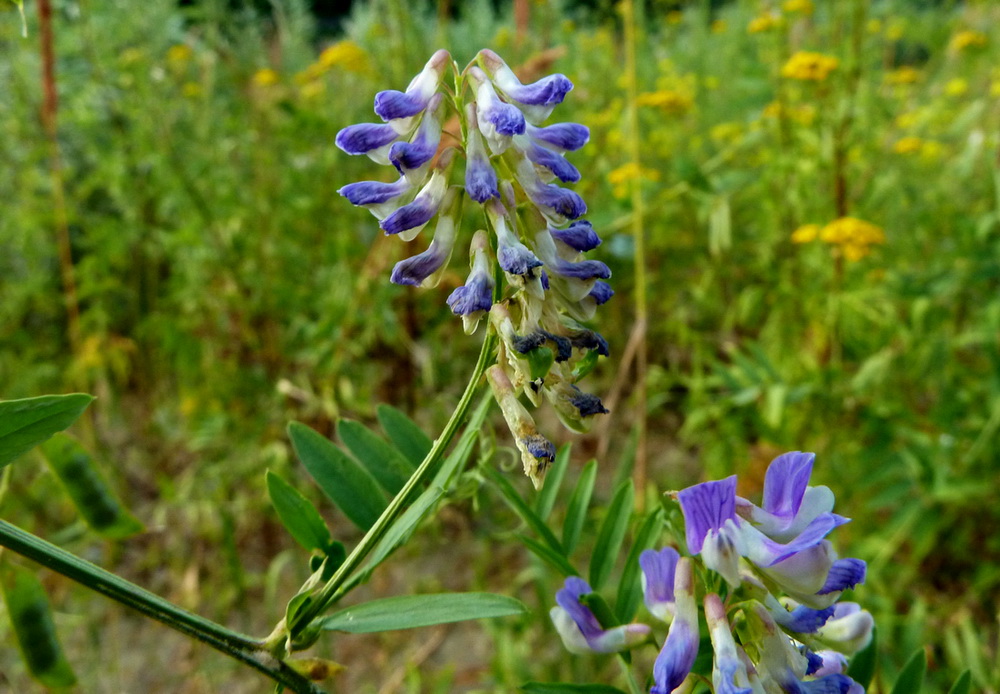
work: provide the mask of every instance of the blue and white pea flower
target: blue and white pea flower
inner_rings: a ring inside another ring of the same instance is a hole
[[[550,616],[567,650],[576,654],[601,653],[613,653],[628,649],[647,640],[650,630],[647,625],[635,623],[606,628],[601,625],[591,609],[581,602],[582,597],[593,592],[591,587],[583,578],[572,576],[565,580],[564,587],[556,593],[556,606],[550,610]]]

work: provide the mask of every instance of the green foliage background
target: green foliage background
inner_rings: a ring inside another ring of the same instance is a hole
[[[996,618],[1000,591],[1000,464],[1000,9],[993,3],[817,2],[814,14],[781,12],[779,2],[651,3],[640,23],[640,102],[629,104],[621,74],[621,34],[613,12],[594,16],[547,1],[531,2],[528,32],[486,2],[465,3],[458,17],[397,0],[360,3],[339,35],[321,33],[301,2],[275,2],[270,11],[237,10],[218,0],[179,10],[172,1],[55,2],[59,145],[80,318],[80,338],[71,343],[57,243],[51,149],[38,117],[42,94],[37,31],[28,3],[29,38],[12,4],[0,25],[0,398],[83,390],[100,395],[81,437],[104,458],[115,486],[151,532],[118,546],[89,539],[51,474],[21,470],[3,504],[4,516],[215,618],[246,610],[244,629],[266,628],[306,569],[267,504],[263,471],[302,480],[283,430],[291,418],[331,433],[341,415],[372,423],[377,402],[393,401],[433,433],[445,419],[478,350],[443,304],[466,273],[461,251],[438,289],[413,291],[387,283],[392,263],[425,247],[381,237],[373,219],[336,195],[346,182],[386,175],[367,159],[347,157],[331,144],[339,127],[371,119],[371,97],[381,88],[402,88],[435,48],[446,45],[461,65],[487,45],[511,62],[565,73],[577,84],[556,117],[591,125],[591,143],[571,158],[585,175],[578,187],[605,242],[597,254],[613,267],[616,296],[597,318],[614,354],[592,378],[597,393],[628,377],[619,361],[633,324],[634,264],[625,111],[639,107],[650,297],[649,498],[705,478],[738,473],[758,489],[768,460],[787,449],[817,451],[816,479],[834,488],[840,512],[856,519],[838,533],[840,552],[869,561],[869,583],[857,594],[880,624],[882,682],[891,682],[911,651],[928,643],[929,677],[942,689],[967,667],[981,691],[999,691]],[[419,667],[408,635],[353,638],[327,646],[348,667],[343,691],[509,691],[529,679],[587,679],[611,665],[566,656],[544,619],[556,583],[514,546],[488,550],[515,525],[507,509],[470,481],[438,524],[419,535],[402,568],[371,583],[371,596],[442,587],[536,595],[534,619],[434,632],[444,645],[422,656],[444,668]],[[65,623],[79,627],[65,644],[86,691],[154,685],[177,691],[260,691],[260,681],[50,577],[46,583]],[[855,262],[824,241],[793,243],[792,232],[806,224],[824,225],[846,214],[883,228],[886,241]],[[597,494],[606,503],[614,480],[629,477],[634,441],[626,435],[636,415],[627,390],[616,409]],[[839,60],[829,77],[812,83],[781,76],[781,68],[796,50],[816,50]],[[0,652],[0,684],[33,691],[11,648]],[[596,434],[574,446],[579,464],[602,443]],[[751,33],[751,20],[771,12],[784,23]],[[962,31],[981,31],[983,45],[955,43]],[[337,517],[337,536],[351,538],[350,524]]]

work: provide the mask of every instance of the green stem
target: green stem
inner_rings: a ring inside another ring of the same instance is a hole
[[[631,668],[625,658],[620,655],[618,661],[628,684],[630,694],[642,694],[642,691],[636,681]]]
[[[496,339],[492,332],[487,332],[475,369],[456,408],[440,436],[436,439],[432,448],[404,486],[331,578],[315,596],[309,607],[297,614],[293,623],[287,626],[292,634],[307,625],[341,597],[346,591],[342,590],[351,574],[355,571],[383,537],[411,499],[413,493],[428,477],[446,451],[464,420],[475,393],[481,385],[482,377],[491,358]],[[280,638],[285,629],[280,624],[268,641],[274,647],[273,639]]]
[[[0,519],[0,545],[20,554],[98,593],[127,606],[188,636],[192,637],[261,672],[276,682],[299,694],[322,694],[323,690],[282,662],[263,652],[262,642],[229,629],[193,613],[189,612],[154,594],[65,550]]]

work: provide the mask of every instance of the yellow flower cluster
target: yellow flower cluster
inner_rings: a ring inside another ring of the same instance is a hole
[[[293,79],[299,87],[299,95],[305,99],[313,99],[325,93],[326,85],[322,79],[324,75],[333,70],[338,69],[360,75],[367,74],[371,68],[368,54],[356,42],[349,40],[341,40],[330,45],[321,52],[316,61],[295,75]]]
[[[276,71],[270,68],[263,68],[256,71],[252,77],[252,82],[254,86],[264,88],[272,86],[276,84],[280,81],[280,76]]]
[[[949,96],[956,97],[963,96],[968,90],[969,86],[967,80],[960,78],[953,78],[946,83],[944,89],[945,94]]]
[[[781,73],[783,77],[803,81],[813,81],[818,82],[823,81],[840,65],[837,58],[819,53],[806,51],[799,51],[791,56],[782,68]]]
[[[316,64],[328,70],[336,67],[340,67],[347,71],[357,74],[363,74],[370,68],[369,57],[363,48],[353,41],[349,40],[341,40],[329,46],[321,52]]]
[[[794,105],[786,104],[777,101],[773,101],[766,105],[762,112],[762,117],[767,118],[783,118],[801,125],[806,126],[811,125],[815,120],[817,114],[816,109],[813,105],[809,104]]]
[[[806,15],[811,15],[814,10],[814,6],[812,0],[786,0],[782,5],[782,10],[787,13],[792,14],[796,13]]]
[[[658,170],[642,167],[634,162],[629,162],[609,172],[607,176],[608,182],[613,186],[613,193],[616,198],[623,199],[628,197],[630,190],[629,182],[643,179],[655,182],[660,180],[660,175]]]
[[[942,153],[942,147],[941,143],[933,140],[927,140],[914,136],[907,136],[896,141],[893,146],[893,152],[904,155],[918,155],[926,160],[934,160]]]
[[[873,245],[885,244],[885,234],[881,228],[863,220],[852,217],[842,217],[821,227],[817,224],[808,224],[800,227],[792,233],[791,240],[795,243],[803,244],[818,239],[839,249],[840,253],[849,261],[856,261],[868,255]]]
[[[166,59],[169,64],[176,65],[182,65],[188,62],[193,55],[193,50],[190,45],[181,43],[173,45],[167,50]]]
[[[918,82],[921,77],[921,72],[910,66],[903,66],[886,73],[884,79],[887,84],[896,85],[912,84]]]
[[[895,142],[893,146],[893,151],[899,154],[911,154],[919,152],[923,146],[924,143],[922,139],[914,136],[906,136]]]
[[[979,48],[984,47],[987,43],[987,36],[981,32],[970,30],[965,30],[959,32],[953,36],[949,44],[950,50],[957,53],[969,48]]]
[[[779,14],[773,13],[765,13],[753,18],[749,23],[747,27],[748,33],[753,34],[767,32],[782,26],[784,20]]]
[[[693,98],[688,94],[676,90],[665,89],[654,92],[647,92],[638,95],[636,101],[637,106],[642,106],[658,108],[670,115],[682,115],[690,111],[693,105]]]

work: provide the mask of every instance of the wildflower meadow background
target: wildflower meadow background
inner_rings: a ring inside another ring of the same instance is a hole
[[[52,0],[53,74],[47,75],[37,2],[25,1],[25,37],[17,4],[0,8],[0,399],[80,391],[99,397],[72,429],[125,508],[103,537],[82,522],[56,471],[33,452],[2,471],[0,517],[187,608],[245,632],[266,634],[310,572],[309,559],[275,513],[273,472],[319,508],[337,540],[353,544],[362,534],[308,479],[285,428],[292,419],[349,446],[358,423],[375,430],[405,412],[432,439],[441,431],[475,363],[483,337],[467,335],[451,297],[469,278],[470,221],[432,288],[392,284],[395,264],[427,249],[428,241],[386,237],[373,217],[337,193],[353,181],[396,181],[396,172],[334,145],[343,127],[372,120],[372,96],[384,89],[402,90],[440,48],[463,67],[485,47],[501,55],[525,84],[558,72],[573,80],[557,118],[589,126],[589,143],[566,156],[581,174],[574,186],[602,243],[587,256],[606,265],[614,293],[587,323],[608,342],[584,384],[608,409],[584,435],[563,428],[553,408],[533,411],[539,429],[560,449],[552,491],[536,493],[499,408],[485,412],[482,433],[467,445],[472,460],[437,512],[357,593],[363,598],[448,591],[484,591],[518,598],[529,610],[516,616],[319,641],[319,656],[345,666],[325,685],[337,692],[512,692],[530,680],[617,684],[620,671],[614,656],[570,654],[549,617],[559,591],[582,593],[522,542],[531,533],[512,498],[536,499],[540,515],[575,533],[566,561],[586,567],[614,515],[664,507],[664,525],[684,536],[682,507],[665,493],[737,474],[739,495],[758,502],[770,461],[788,450],[816,452],[811,480],[836,494],[838,552],[867,562],[866,582],[850,592],[876,623],[875,671],[867,691],[889,694],[915,651],[926,656],[925,692],[945,692],[967,670],[974,691],[1000,692],[1000,452],[1000,5],[989,0],[777,0],[606,2],[354,2],[349,15],[329,19],[300,0],[201,2]],[[270,686],[260,675],[47,571],[37,570],[80,691],[258,692]],[[0,618],[0,691],[43,692],[18,655],[8,618]],[[603,580],[637,578],[623,558]],[[639,556],[641,531],[627,535],[622,553]],[[643,651],[635,669],[651,670],[655,653]]]

